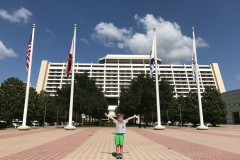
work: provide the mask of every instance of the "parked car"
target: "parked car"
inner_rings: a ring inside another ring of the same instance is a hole
[[[0,123],[6,123],[6,121],[0,120]]]
[[[149,126],[153,126],[154,128],[155,124],[152,122],[148,123]]]
[[[22,121],[17,119],[13,119],[15,120],[12,120],[12,125],[16,128],[22,125]]]
[[[169,121],[164,124],[169,125],[171,124],[171,121]]]
[[[182,125],[187,126],[189,127],[193,125],[192,123],[188,122],[187,122]]]
[[[180,122],[176,121],[172,124],[175,126],[181,125],[180,124]]]
[[[31,122],[34,127],[39,126],[39,122],[36,120],[35,120]]]

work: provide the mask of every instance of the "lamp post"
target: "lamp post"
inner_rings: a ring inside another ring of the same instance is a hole
[[[77,127],[77,112],[76,115],[76,120],[75,124]]]
[[[45,106],[44,119],[44,129],[45,127],[45,123],[46,111],[46,100],[45,102]]]
[[[153,120],[153,112],[152,115],[152,123],[154,123]]]
[[[56,128],[58,128],[58,107],[57,110],[57,121]]]
[[[65,114],[65,121],[64,125],[66,125],[66,111]]]
[[[227,114],[230,113],[232,114],[231,119],[233,122],[234,125],[235,123],[234,116],[232,112],[228,110],[230,110],[230,104],[226,106],[227,110]],[[240,104],[239,103],[239,105],[240,105]]]
[[[86,116],[83,112],[81,115],[82,119],[82,126],[83,124],[83,120],[86,120]]]
[[[45,123],[46,111],[46,92],[44,95],[44,103],[45,107],[44,116],[44,125],[43,123],[44,126],[43,127],[45,128]]]
[[[181,127],[182,129],[182,121],[181,108],[181,103],[180,105],[179,103],[178,108],[180,111],[180,115]]]
[[[167,122],[168,120],[167,124],[169,128],[169,121],[168,112],[168,108],[167,111]]]

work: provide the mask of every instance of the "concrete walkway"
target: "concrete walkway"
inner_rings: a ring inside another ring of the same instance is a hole
[[[194,128],[185,127],[181,129],[178,127],[169,127],[164,130],[153,130],[153,128],[141,129],[128,127],[125,137],[124,150],[123,159],[136,160],[191,160],[189,159],[204,160],[240,160],[240,126],[230,126],[226,125],[221,127],[210,127],[209,130],[197,130]],[[32,129],[28,131],[19,131],[16,129],[12,129],[0,130],[0,160],[32,160],[36,159],[53,160],[73,160],[78,159],[82,160],[91,159],[100,160],[115,159],[114,128],[103,128],[97,127],[85,128],[85,127],[74,130],[65,130],[62,128],[48,127],[44,128]]]

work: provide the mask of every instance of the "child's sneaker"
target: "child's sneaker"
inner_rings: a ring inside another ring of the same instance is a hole
[[[119,159],[120,158],[120,154],[116,154],[116,158]]]
[[[121,154],[119,154],[119,158],[122,159],[123,157],[123,155]]]

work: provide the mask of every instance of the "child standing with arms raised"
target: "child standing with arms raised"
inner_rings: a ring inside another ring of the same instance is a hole
[[[113,120],[113,121],[116,125],[116,130],[114,138],[115,139],[116,151],[116,158],[119,159],[119,158],[122,159],[123,155],[122,156],[123,152],[123,149],[124,135],[126,132],[126,123],[128,123],[128,120],[132,119],[136,117],[136,115],[135,115],[124,120],[123,121],[124,115],[122,113],[118,113],[117,116],[117,120],[113,118],[114,117],[107,115],[105,112],[105,116]]]

